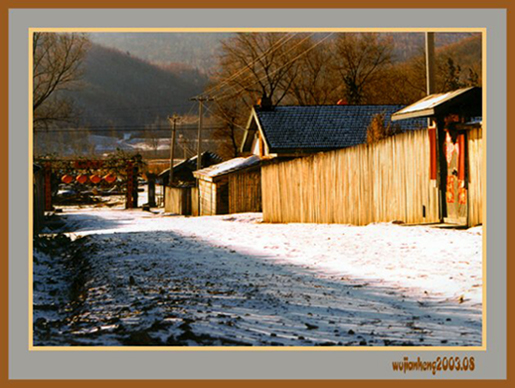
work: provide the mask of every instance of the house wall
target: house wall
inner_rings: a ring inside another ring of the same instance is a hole
[[[482,200],[483,194],[483,175],[482,170],[483,158],[482,149],[483,151],[482,128],[478,128],[467,131],[468,161],[468,224],[471,226],[482,224],[483,222]]]
[[[258,170],[231,174],[229,176],[229,206],[228,213],[254,212],[262,212],[261,189],[261,169],[256,169]]]
[[[192,204],[191,187],[165,187],[165,212],[172,213],[182,215],[191,215],[191,202]]]
[[[228,214],[228,178],[225,177],[215,182],[210,182],[202,179],[199,181],[200,199],[201,204],[200,211],[200,215],[205,215]]]
[[[426,129],[397,135],[371,145],[363,145],[319,154],[286,162],[262,166],[262,186],[263,218],[265,222],[348,223],[355,225],[364,225],[374,222],[402,221],[406,223],[430,223],[439,221],[438,190],[430,179],[429,137]]]
[[[191,198],[191,215],[194,216],[198,216],[198,188],[196,187],[192,187],[190,192]]]

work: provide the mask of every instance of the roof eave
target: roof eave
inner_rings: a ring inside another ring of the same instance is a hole
[[[391,121],[396,121],[408,119],[419,118],[435,116],[435,110],[436,109],[432,108],[431,109],[419,110],[420,111],[407,112],[405,113],[399,112],[392,114],[391,119]]]
[[[257,125],[255,126],[259,127],[259,120],[258,118],[254,107],[252,107],[251,113],[248,120],[246,127],[246,128],[239,151],[242,153],[246,152],[245,151],[248,138],[251,131],[251,127],[253,120],[255,120]]]

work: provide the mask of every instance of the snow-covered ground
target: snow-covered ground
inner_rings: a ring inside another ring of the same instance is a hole
[[[96,208],[82,209],[67,208],[59,217],[66,222],[60,231],[77,240],[69,245],[78,258],[65,257],[66,253],[51,255],[36,251],[35,280],[40,284],[34,291],[35,345],[81,345],[274,345],[301,346],[324,345],[421,345],[454,346],[481,345],[482,303],[482,229],[457,230],[389,224],[373,224],[366,226],[262,223],[260,213],[204,217],[186,217],[132,210]],[[62,296],[62,287],[75,289],[75,296],[49,302],[49,292]],[[45,281],[53,278],[56,286],[50,287]]]

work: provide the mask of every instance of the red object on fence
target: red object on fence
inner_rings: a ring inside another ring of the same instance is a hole
[[[92,183],[97,184],[103,179],[99,176],[95,174],[94,174],[89,177],[89,178]]]
[[[88,181],[88,177],[84,174],[81,174],[76,177],[77,182],[81,183],[82,184],[86,183]]]
[[[430,151],[430,179],[432,180],[436,180],[437,178],[437,165],[436,142],[436,127],[429,127],[428,130],[429,137]]]
[[[71,184],[69,183],[73,182],[74,178],[73,176],[66,174],[62,176],[61,181],[66,184]]]
[[[461,182],[465,180],[465,169],[466,171],[465,162],[465,135],[463,134],[459,134],[457,140],[459,147],[458,171],[458,178]]]
[[[114,174],[110,173],[103,177],[103,178],[105,181],[111,184],[112,183],[115,181],[116,181],[117,177]]]

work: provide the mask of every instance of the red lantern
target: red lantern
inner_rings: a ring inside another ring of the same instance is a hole
[[[74,179],[73,176],[66,174],[62,176],[61,181],[66,184],[70,184]]]
[[[101,180],[101,177],[97,176],[99,175],[94,174],[89,177],[90,181],[94,184],[98,184]]]
[[[86,183],[88,180],[88,176],[84,174],[79,174],[81,175],[78,175],[76,179],[77,181],[78,182],[82,184]]]
[[[117,178],[114,174],[110,173],[106,175],[103,179],[107,182],[111,184],[111,183],[115,182]]]

